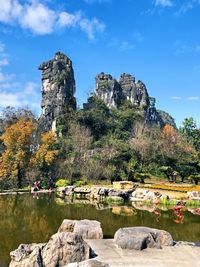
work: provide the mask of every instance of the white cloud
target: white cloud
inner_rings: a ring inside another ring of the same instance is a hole
[[[179,96],[172,96],[171,99],[176,100],[181,100],[183,98]]]
[[[123,41],[120,46],[120,51],[125,51],[130,50],[135,48],[135,45],[127,41]]]
[[[93,20],[85,19],[81,19],[79,23],[82,30],[87,33],[87,34],[90,39],[94,39],[94,36],[95,32],[103,32],[105,28],[105,24],[100,22],[95,18],[91,19]]]
[[[40,86],[40,85],[34,82],[28,82],[25,87],[24,93],[27,95],[31,95],[34,96],[38,95],[38,89]]]
[[[69,13],[65,11],[60,12],[56,10],[51,9],[46,5],[41,3],[41,0],[26,1],[26,3],[22,2],[19,0],[0,0],[0,22],[6,24],[14,26],[18,25],[19,26],[25,29],[31,30],[35,34],[41,35],[50,34],[54,32],[60,28],[73,27],[77,27],[86,32],[89,38],[94,39],[95,32],[102,32],[105,27],[104,23],[100,22],[98,19],[94,18],[89,19],[84,16],[79,12],[74,13]]]
[[[21,106],[21,102],[16,94],[12,93],[2,92],[0,92],[0,107],[3,108],[4,108],[8,106],[12,106],[17,107]]]
[[[0,72],[0,84],[2,82],[6,82],[12,80],[15,75],[13,74],[5,74],[2,72]]]
[[[170,7],[173,5],[172,2],[172,0],[155,0],[155,6]]]
[[[0,83],[0,108],[3,108],[9,106],[19,107],[26,106],[30,106],[30,107],[35,109],[36,108],[38,109],[40,105],[40,100],[39,93],[40,91],[38,90],[39,86],[38,84],[30,81],[26,84],[23,84],[15,82],[7,83]],[[19,91],[19,88],[24,88],[24,90]]]
[[[196,96],[191,96],[186,98],[188,99],[186,100],[191,101],[196,101],[200,99],[200,97]]]
[[[58,23],[59,27],[73,27],[77,25],[78,21],[82,20],[81,19],[81,17],[80,12],[79,12],[75,14],[71,14],[67,12],[62,12],[59,14]]]
[[[36,3],[26,7],[23,14],[22,19],[19,21],[24,28],[31,29],[34,33],[42,35],[44,34],[48,34],[53,32],[53,29],[57,14],[52,10],[51,10],[46,6],[43,5],[39,3]]]

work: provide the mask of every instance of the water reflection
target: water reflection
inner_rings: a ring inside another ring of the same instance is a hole
[[[200,221],[200,208],[192,208],[181,210],[179,213],[172,208],[168,209],[166,207],[159,205],[146,204],[138,202],[130,203],[121,206],[114,204],[106,204],[84,200],[68,198],[61,198],[55,195],[55,193],[39,194],[33,194],[0,196],[0,267],[8,266],[9,258],[9,252],[17,247],[20,243],[43,242],[47,241],[52,234],[56,232],[63,219],[67,218],[72,219],[90,219],[99,220],[102,224],[103,231],[106,238],[111,238],[120,227],[141,226],[146,226],[160,229],[164,229],[170,232],[175,240],[179,240],[200,241],[200,235],[199,225]]]

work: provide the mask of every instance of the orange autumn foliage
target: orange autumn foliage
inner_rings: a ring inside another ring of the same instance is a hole
[[[6,128],[5,132],[0,138],[3,143],[5,147],[5,151],[2,154],[0,158],[0,177],[16,177],[19,171],[19,169],[23,172],[28,165],[31,153],[31,148],[33,133],[35,129],[35,125],[33,121],[29,120],[19,119],[16,123]]]
[[[176,129],[170,125],[165,125],[162,131],[161,136],[164,140],[172,143],[177,143],[178,141],[178,134]]]
[[[36,166],[41,167],[46,166],[50,166],[55,160],[59,152],[59,151],[54,149],[54,147],[57,142],[55,134],[52,132],[46,132],[48,133],[43,133],[41,136],[41,143],[39,148],[33,156],[31,160],[31,163]]]

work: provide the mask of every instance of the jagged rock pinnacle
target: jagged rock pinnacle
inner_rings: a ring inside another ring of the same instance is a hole
[[[67,106],[74,109],[76,108],[76,100],[74,96],[75,90],[75,84],[74,73],[72,65],[72,61],[64,54],[60,52],[57,52],[52,60],[47,61],[42,63],[39,68],[42,72],[42,100],[41,104],[42,112],[39,122],[39,127],[40,131],[47,131],[51,130],[55,131],[57,126],[57,120],[65,111]]]

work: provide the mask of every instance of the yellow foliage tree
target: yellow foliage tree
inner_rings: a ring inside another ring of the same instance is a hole
[[[4,145],[5,149],[0,158],[0,179],[7,178],[17,178],[18,187],[20,188],[22,185],[22,180],[25,174],[26,169],[29,163],[30,158],[32,151],[32,139],[34,130],[36,126],[34,122],[30,120],[19,119],[16,123],[6,128],[4,134],[0,138]]]
[[[41,173],[42,174],[46,176],[47,176],[48,173],[56,159],[57,155],[58,157],[59,150],[56,150],[55,147],[57,140],[55,134],[52,132],[46,132],[41,135],[40,145],[38,150],[33,154],[31,161],[32,165],[37,167]]]

